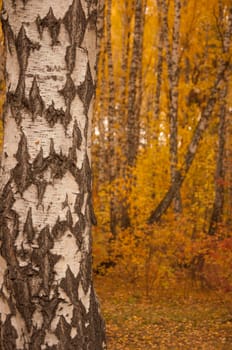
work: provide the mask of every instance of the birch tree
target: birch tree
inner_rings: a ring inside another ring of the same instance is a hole
[[[75,0],[50,1],[46,0],[4,0],[3,22],[6,50],[6,75],[7,93],[4,114],[4,136],[2,165],[0,210],[1,214],[0,296],[0,349],[63,349],[96,350],[105,349],[104,324],[99,312],[99,307],[92,284],[91,271],[91,223],[95,223],[91,195],[90,130],[95,80],[97,1]]]

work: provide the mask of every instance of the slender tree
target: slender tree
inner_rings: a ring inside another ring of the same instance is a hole
[[[7,93],[4,114],[4,124],[5,128],[2,165],[0,209],[1,216],[0,297],[0,349],[26,349],[24,350],[53,349],[97,350],[106,349],[103,323],[92,283],[91,272],[91,222],[95,222],[91,196],[90,127],[94,91],[96,52],[96,25],[97,1],[63,0],[58,2],[45,0],[4,0],[3,22],[6,48],[6,75]]]

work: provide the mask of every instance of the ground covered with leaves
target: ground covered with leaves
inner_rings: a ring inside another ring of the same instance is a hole
[[[228,293],[225,295],[210,291],[193,291],[189,290],[187,294],[182,295],[176,291],[168,291],[151,296],[148,298],[144,296],[142,291],[131,285],[127,285],[112,276],[97,276],[95,279],[95,285],[101,304],[102,312],[106,322],[108,346],[108,350],[138,350],[155,349],[192,350],[196,349],[215,350],[232,350],[232,298]]]

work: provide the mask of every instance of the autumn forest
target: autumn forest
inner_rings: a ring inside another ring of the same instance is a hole
[[[232,349],[232,309],[231,305],[232,287],[232,68],[232,11],[231,0],[99,0],[98,19],[98,43],[96,92],[92,130],[92,154],[94,225],[92,230],[93,240],[93,273],[107,326],[108,350],[183,349]],[[1,32],[1,52],[0,92],[1,110],[4,101],[3,36]]]
[[[99,274],[106,275],[132,286],[148,297],[169,295],[173,293],[188,295],[192,291],[219,292],[230,297],[232,289],[232,145],[231,65],[232,13],[231,2],[226,0],[205,1],[163,0],[113,1],[107,0],[105,4],[103,34],[99,49],[97,86],[93,133],[94,205],[98,223],[94,230],[94,269]],[[208,345],[207,349],[222,349],[221,345]],[[117,349],[127,349],[125,345]],[[177,345],[172,349],[180,349]]]

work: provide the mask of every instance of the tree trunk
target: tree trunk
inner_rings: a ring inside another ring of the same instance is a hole
[[[163,16],[164,38],[164,43],[166,50],[167,65],[168,71],[169,95],[169,113],[170,135],[170,163],[171,183],[173,184],[177,175],[178,157],[178,98],[179,74],[180,66],[179,68],[180,53],[179,44],[180,30],[181,4],[180,0],[175,0],[174,3],[174,20],[172,32],[172,46],[170,45],[169,36],[168,13],[168,4],[166,0],[162,0]],[[181,197],[179,190],[177,190],[174,200],[174,211],[179,214],[182,210]]]
[[[7,55],[6,60],[7,94],[4,115],[5,132],[3,150],[0,213],[1,211],[0,304],[0,315],[1,349],[12,349],[96,350],[105,349],[104,324],[101,317],[91,278],[91,222],[95,221],[93,212],[91,195],[90,130],[94,89],[96,52],[96,1],[78,0],[63,0],[59,2],[44,0],[4,0],[3,22]]]
[[[142,48],[143,42],[144,20],[144,8],[142,0],[135,0],[135,14],[134,33],[132,55],[130,65],[129,81],[128,92],[128,99],[127,122],[127,164],[130,166],[134,166],[136,161],[137,153],[139,145],[139,134],[140,130],[139,115],[139,109],[137,104],[138,90],[138,86],[139,72],[142,66]]]

